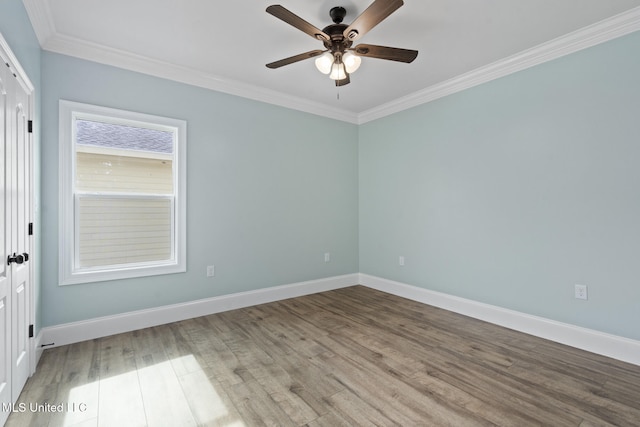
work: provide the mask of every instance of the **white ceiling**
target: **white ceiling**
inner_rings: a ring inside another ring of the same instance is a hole
[[[419,50],[418,58],[411,64],[364,58],[360,69],[352,75],[350,84],[338,90],[330,79],[316,70],[312,59],[273,70],[264,67],[267,63],[314,49],[323,49],[321,43],[265,12],[267,6],[278,1],[232,0],[226,1],[192,0],[23,0],[43,49],[105,63],[353,122],[360,122],[428,100],[442,88],[452,91],[494,78],[496,70],[504,74],[616,36],[640,29],[640,0],[406,0],[404,5],[357,42]],[[351,23],[373,0],[281,0],[280,4],[321,29],[332,22],[327,11],[338,4],[348,9],[345,23]]]

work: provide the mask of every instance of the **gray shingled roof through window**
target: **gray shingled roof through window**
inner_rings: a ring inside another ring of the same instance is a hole
[[[171,132],[156,130],[152,129],[84,120],[78,119],[76,122],[76,140],[77,144],[112,148],[117,149],[124,149],[155,152],[160,153],[173,153],[173,137]]]

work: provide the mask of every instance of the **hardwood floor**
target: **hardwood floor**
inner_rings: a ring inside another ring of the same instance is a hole
[[[605,425],[640,426],[640,367],[574,349],[364,287],[358,286],[232,311],[46,350],[34,377],[30,378],[15,410],[24,404],[25,412],[11,414],[6,426],[187,426],[194,425],[227,426],[324,426],[359,425],[444,426],[601,426]]]

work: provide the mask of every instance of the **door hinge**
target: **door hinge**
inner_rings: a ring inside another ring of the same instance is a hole
[[[33,120],[28,120],[28,133],[33,133]]]
[[[28,224],[28,234],[29,236],[33,235],[33,224],[32,222]]]
[[[30,325],[29,326],[29,338],[33,338],[34,336],[34,325],[32,324]]]

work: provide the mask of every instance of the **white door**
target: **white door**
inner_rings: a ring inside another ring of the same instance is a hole
[[[12,127],[12,140],[10,144],[12,148],[11,167],[12,183],[11,187],[13,195],[11,204],[12,222],[12,246],[16,259],[11,263],[12,273],[12,305],[11,309],[12,317],[11,331],[12,335],[12,393],[15,400],[18,396],[29,376],[29,321],[30,317],[29,308],[30,284],[31,248],[28,228],[31,216],[30,179],[31,169],[30,165],[31,149],[31,139],[28,132],[29,110],[29,95],[20,85],[16,85],[15,102],[10,116],[13,120]]]
[[[29,117],[31,109],[31,92],[17,76],[15,69],[4,64],[9,64],[4,49],[0,49],[0,57],[3,63],[0,69],[0,140],[2,147],[0,151],[0,255],[0,405],[0,424],[4,423],[10,412],[11,405],[18,397],[31,371],[31,346],[29,333],[31,298],[31,266],[32,262],[30,226],[32,219],[32,143],[29,131]]]
[[[0,67],[0,166],[1,170],[0,175],[0,402],[4,410],[12,402],[11,367],[12,366],[11,357],[11,275],[12,269],[8,267],[6,262],[10,248],[10,223],[7,203],[10,192],[9,183],[10,179],[9,160],[11,154],[6,140],[8,132],[7,127],[7,110],[9,89],[7,83],[10,76],[6,67]],[[9,413],[5,410],[0,415],[0,424],[4,423]]]

